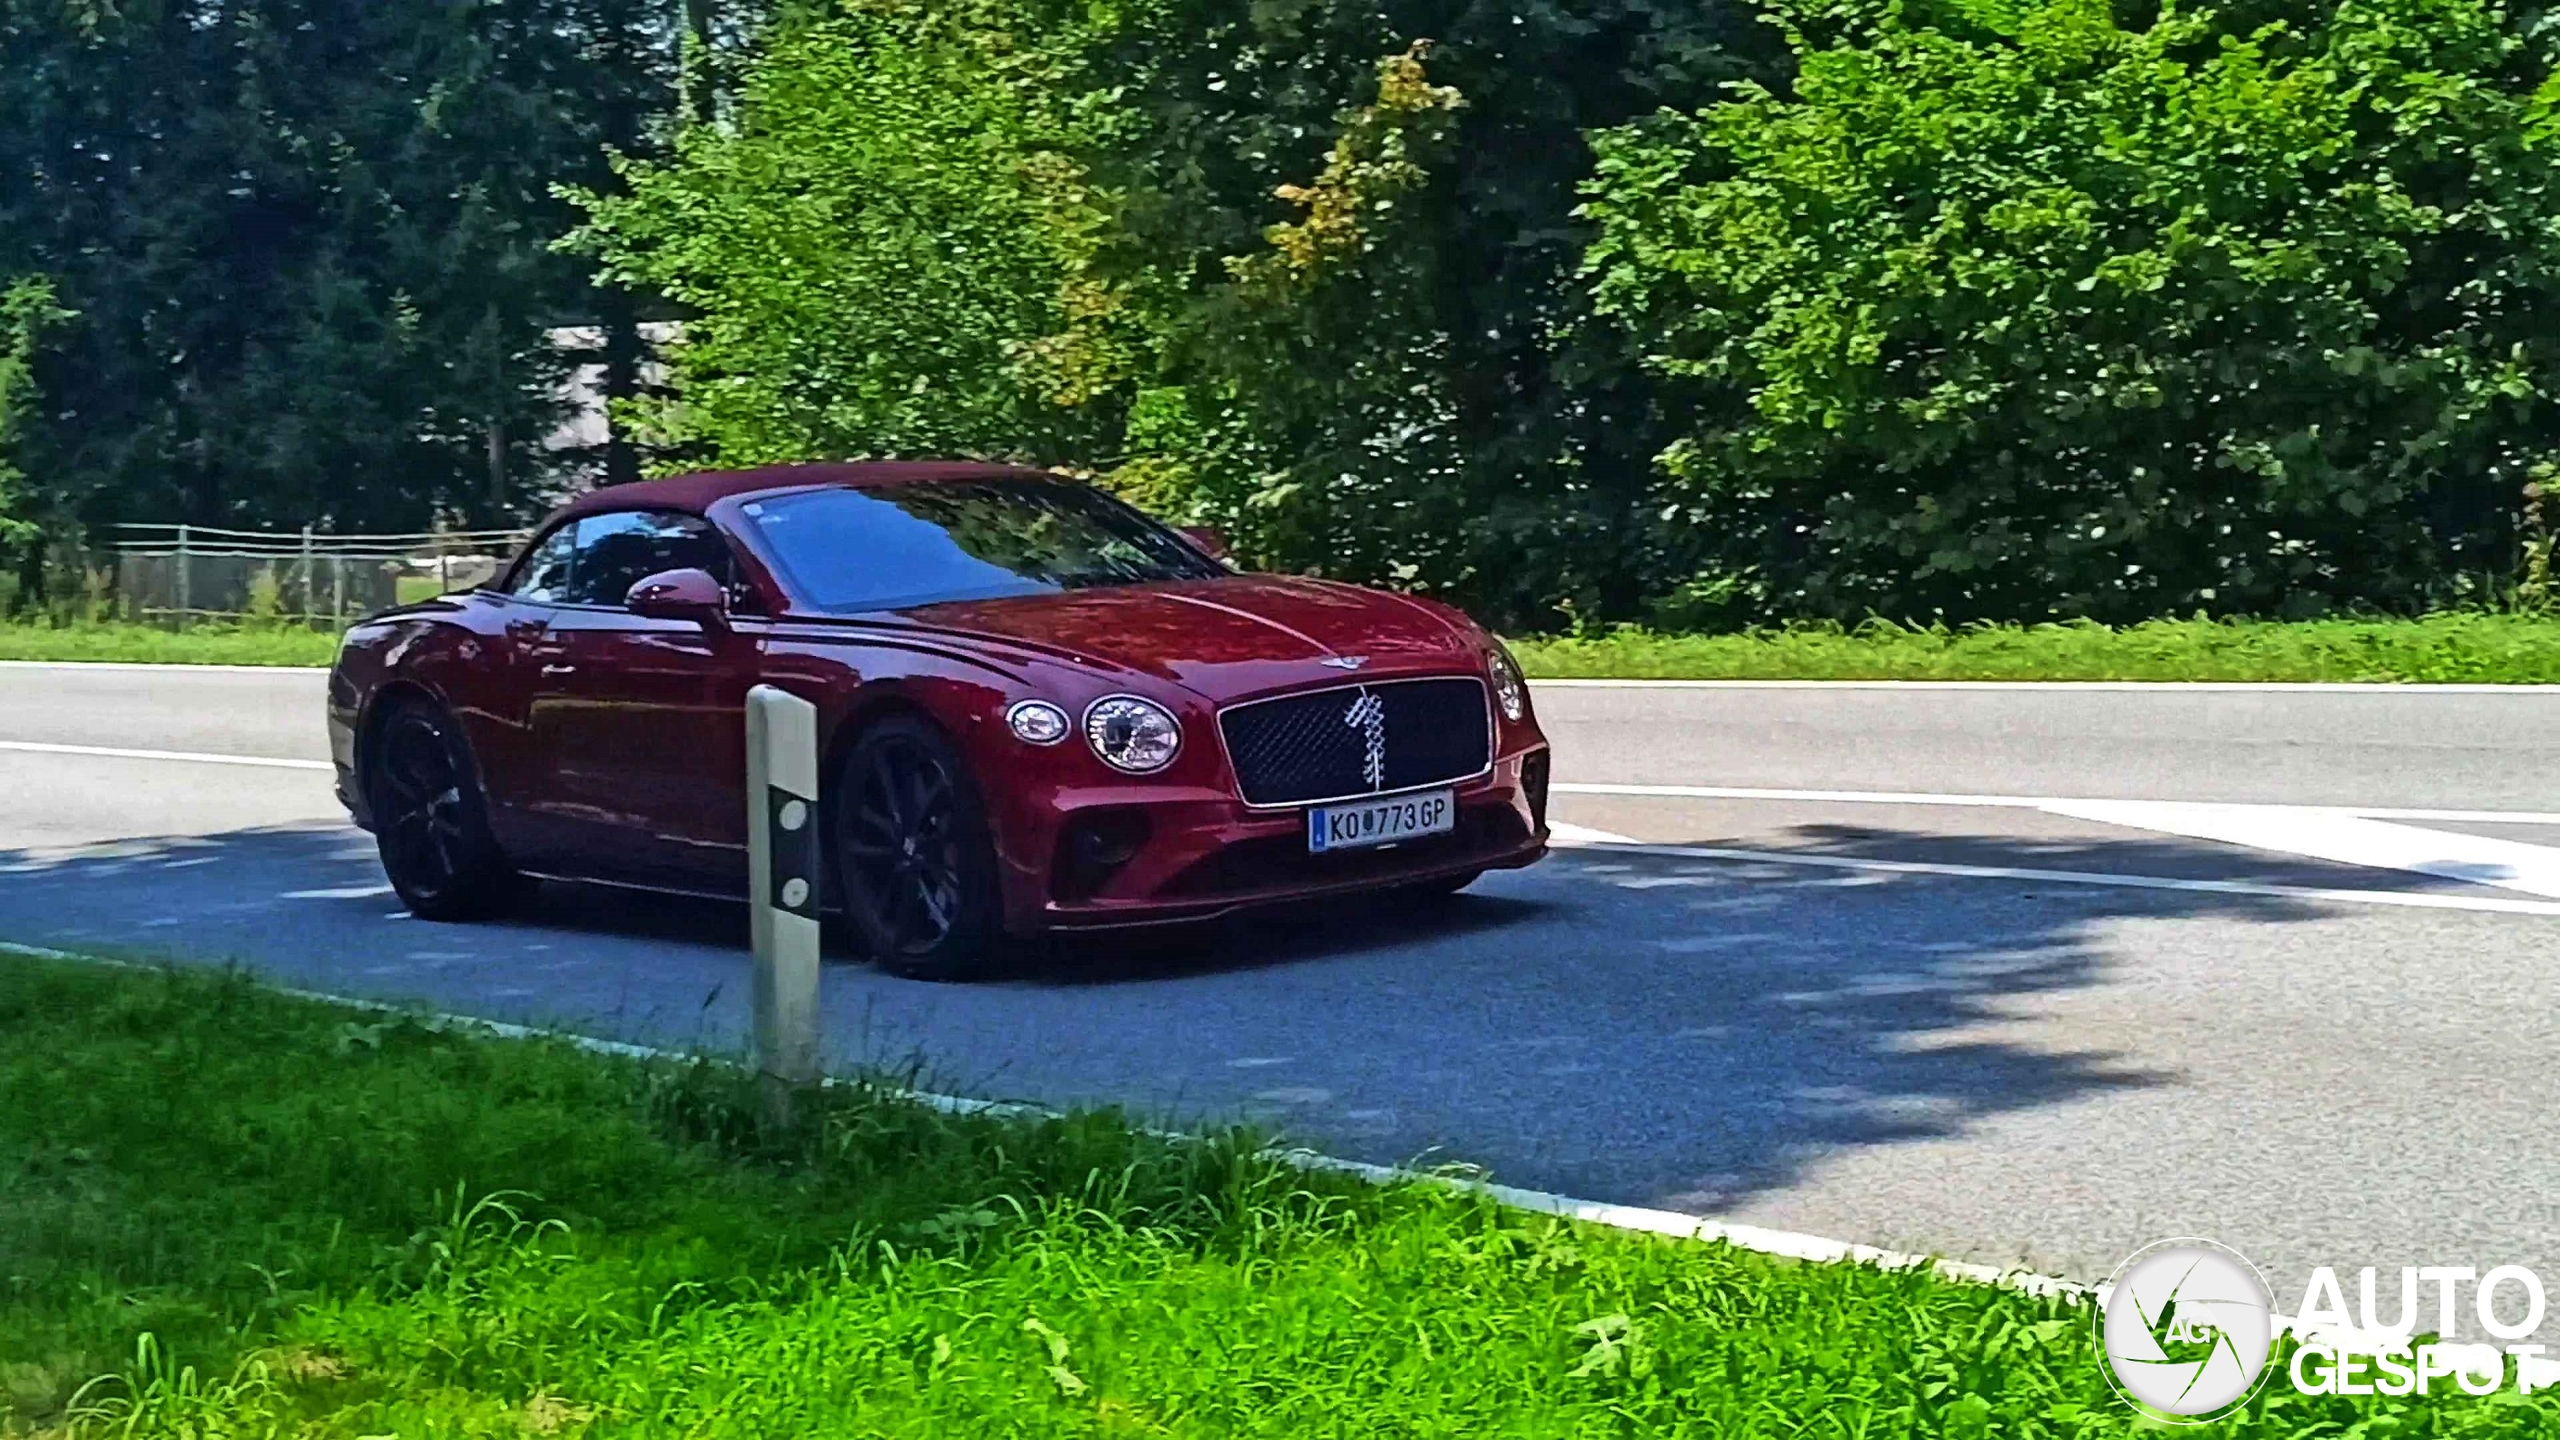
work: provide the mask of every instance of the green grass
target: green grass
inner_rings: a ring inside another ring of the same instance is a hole
[[[1919,629],[1874,622],[1856,629],[1804,626],[1721,635],[1665,635],[1630,628],[1593,637],[1514,640],[1511,646],[1532,678],[1636,678],[1876,680],[2560,683],[2560,617],[2494,612],[2448,612],[2411,620],[2377,619],[2287,622],[2162,620],[2121,628],[2084,624]]]
[[[937,1113],[877,1084],[835,1089],[784,1126],[766,1125],[741,1081],[718,1067],[638,1064],[286,999],[240,978],[0,960],[0,1433],[232,1436],[2033,1436],[2122,1435],[2129,1419],[2101,1382],[2077,1308],[1914,1272],[1788,1264],[1726,1247],[1574,1226],[1424,1184],[1378,1189],[1280,1166],[1240,1135],[1168,1141],[1100,1113],[1054,1119]],[[2414,1406],[2265,1394],[2230,1433],[2532,1435],[2560,1430],[2560,1408],[2442,1397]]]
[[[2560,618],[2495,612],[2451,612],[2412,620],[2333,620],[2292,622],[2166,620],[2115,629],[2096,625],[1984,626],[1957,630],[1905,628],[1876,622],[1855,630],[1807,625],[1723,635],[1666,635],[1628,628],[1593,637],[1516,639],[1510,644],[1532,678],[1863,679],[2560,683]],[[0,624],[0,659],[323,666],[331,661],[334,635],[283,627],[195,628],[182,632],[124,624],[40,625]]]
[[[0,661],[47,661],[255,665],[264,666],[326,666],[334,659],[337,633],[279,625],[218,626],[200,625],[181,631],[134,624],[100,622],[57,625],[0,622]]]

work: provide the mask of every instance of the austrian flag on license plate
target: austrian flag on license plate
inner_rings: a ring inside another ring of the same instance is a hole
[[[1452,831],[1454,827],[1454,792],[1444,789],[1380,799],[1316,807],[1308,811],[1308,847],[1312,853],[1381,845]]]

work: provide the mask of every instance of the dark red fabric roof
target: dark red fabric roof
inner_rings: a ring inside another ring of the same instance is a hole
[[[927,480],[967,479],[1044,473],[1024,467],[973,462],[904,461],[886,462],[793,464],[734,471],[699,472],[590,490],[571,499],[554,516],[571,516],[639,507],[697,513],[720,500],[744,493],[820,485],[866,488]]]

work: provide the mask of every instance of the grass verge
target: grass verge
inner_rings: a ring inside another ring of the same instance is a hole
[[[1670,635],[1628,628],[1592,637],[1526,638],[1510,642],[1531,678],[1632,678],[1878,680],[2560,683],[2560,617],[2459,611],[2409,620],[2240,621],[2166,620],[2119,628],[2085,624],[1918,629],[1878,622],[1857,628],[1802,626],[1720,635]],[[334,654],[335,636],[288,627],[196,628],[181,632],[125,624],[0,625],[0,660],[325,666]]]
[[[184,632],[126,623],[83,623],[60,625],[0,622],[0,661],[93,662],[254,665],[261,666],[327,666],[333,660],[338,638],[335,633],[286,626],[192,627]]]
[[[1669,635],[1628,628],[1596,636],[1511,641],[1525,671],[1534,678],[1680,678],[1687,679],[2449,683],[2560,683],[2560,617],[2488,612],[2449,612],[2415,619],[2325,620],[2299,622],[2162,620],[2118,628],[2087,624],[1917,629],[1876,622],[1856,628],[1801,626],[1722,635]]]
[[[1426,1185],[1378,1188],[1280,1166],[1242,1134],[1167,1141],[1099,1112],[1060,1118],[940,1114],[879,1085],[846,1085],[771,1126],[733,1075],[716,1067],[642,1064],[280,997],[236,975],[126,971],[9,958],[0,974],[0,1432],[188,1436],[1126,1436],[2113,1435],[2127,1430],[2070,1305],[1916,1273],[1791,1264],[1726,1247],[1575,1226]],[[2225,1427],[2230,1433],[2548,1434],[2560,1412],[2540,1403],[2304,1399],[2278,1387]]]

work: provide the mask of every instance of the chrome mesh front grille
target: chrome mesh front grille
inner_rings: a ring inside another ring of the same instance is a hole
[[[1490,716],[1484,684],[1475,678],[1448,677],[1345,686],[1251,702],[1222,711],[1218,721],[1245,800],[1253,805],[1278,806],[1351,798],[1460,780],[1482,773],[1490,763]]]

